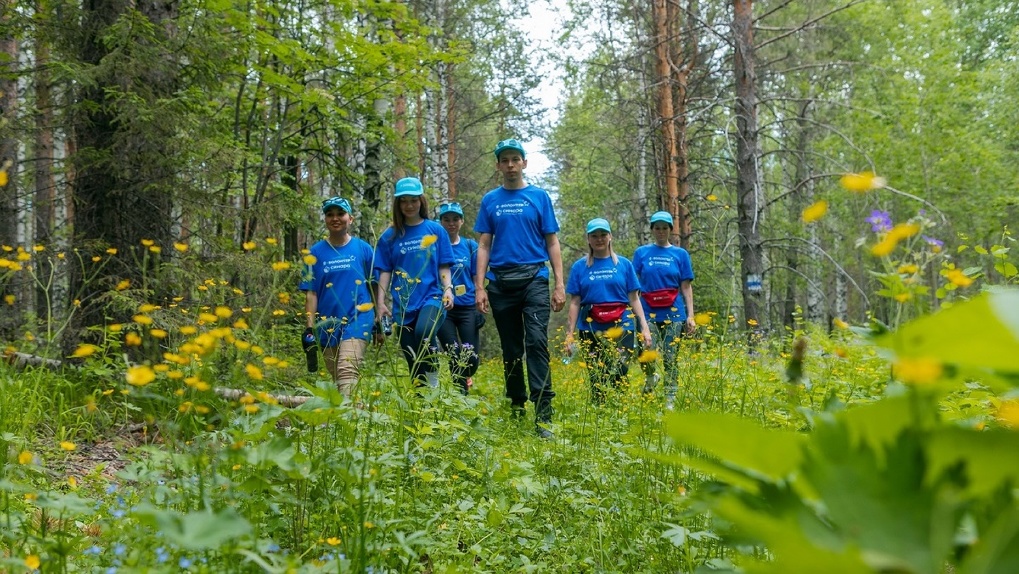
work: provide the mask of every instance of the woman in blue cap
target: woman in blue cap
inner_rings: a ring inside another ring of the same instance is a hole
[[[326,199],[321,206],[328,233],[327,238],[316,242],[309,250],[299,287],[306,295],[306,329],[302,338],[302,345],[309,358],[308,365],[310,371],[317,371],[317,346],[321,346],[326,367],[339,391],[349,398],[357,385],[359,369],[368,341],[372,336],[375,315],[370,288],[374,255],[372,247],[364,241],[349,234],[353,220],[351,206],[347,200],[338,196]]]
[[[626,258],[617,256],[612,248],[611,229],[608,220],[597,218],[588,222],[586,229],[589,252],[587,256],[576,261],[571,268],[566,290],[570,297],[567,326],[566,343],[569,353],[575,350],[574,330],[579,331],[579,339],[585,350],[593,402],[602,403],[608,385],[618,386],[628,372],[628,363],[634,351],[635,335],[635,323],[640,325],[640,337],[643,344],[650,345],[651,337],[639,296],[639,283],[632,263]]]
[[[454,295],[454,306],[447,311],[445,320],[440,327],[438,338],[449,357],[450,370],[454,382],[463,394],[468,394],[470,379],[479,367],[479,333],[484,317],[476,309],[474,278],[478,245],[475,240],[460,237],[460,231],[464,222],[463,211],[459,203],[449,202],[439,205],[439,221],[447,233],[452,248],[454,261],[450,268]]]
[[[672,409],[678,386],[678,373],[677,356],[679,343],[684,331],[692,334],[695,330],[692,284],[694,277],[690,256],[686,250],[670,243],[669,238],[673,228],[673,219],[670,213],[662,210],[651,215],[650,222],[654,243],[641,246],[635,251],[633,263],[640,281],[647,322],[653,326],[655,348],[663,359],[665,368],[665,390],[666,408]],[[655,371],[657,361],[644,362],[646,393],[653,393],[660,376]]]
[[[392,225],[380,236],[375,253],[375,269],[379,274],[376,290],[377,312],[380,317],[392,317],[399,330],[399,344],[407,361],[412,379],[419,385],[438,386],[438,369],[435,339],[446,310],[452,308],[454,300],[450,267],[453,262],[453,255],[448,236],[443,228],[428,218],[428,207],[422,184],[418,178],[406,177],[396,183],[392,208]],[[384,300],[387,291],[391,294],[393,308],[392,312]]]

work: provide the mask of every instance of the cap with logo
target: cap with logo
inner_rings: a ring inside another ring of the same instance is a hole
[[[421,196],[424,192],[423,186],[420,180],[415,177],[405,177],[396,182],[394,197],[411,196]]]
[[[611,233],[611,228],[609,223],[606,219],[600,218],[596,218],[591,220],[587,224],[586,229],[586,233],[589,234],[599,230]]]
[[[515,139],[507,139],[499,142],[495,148],[494,153],[498,161],[501,153],[508,150],[514,150],[520,153],[521,158],[526,158],[525,150],[520,142]]]
[[[665,211],[656,211],[650,218],[650,225],[659,222],[667,223],[669,225],[670,229],[673,228],[673,217],[669,212]]]
[[[346,213],[351,213],[352,211],[350,203],[345,199],[339,196],[335,196],[324,200],[322,204],[322,211],[324,215],[331,208],[338,208]]]
[[[440,205],[439,210],[439,217],[441,218],[443,215],[451,213],[458,215],[462,218],[464,215],[462,208],[459,203],[455,202],[448,202]]]

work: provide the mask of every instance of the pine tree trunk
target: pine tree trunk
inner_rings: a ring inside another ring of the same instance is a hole
[[[668,16],[667,0],[653,0],[652,17],[654,23],[655,69],[656,80],[658,84],[657,99],[657,112],[661,135],[662,162],[665,187],[664,207],[680,225],[673,226],[673,243],[680,243],[682,224],[679,195],[679,169],[677,163],[679,152],[676,139],[675,116],[673,100],[672,77],[670,55],[670,32],[671,28]]]
[[[762,286],[764,264],[760,231],[762,208],[763,204],[761,178],[758,165],[759,149],[757,117],[757,98],[755,82],[753,34],[752,0],[733,0],[734,10],[732,29],[734,45],[734,66],[736,93],[735,111],[737,126],[737,155],[736,160],[739,248],[741,259],[741,266],[744,318],[752,331],[760,327],[762,304]]]
[[[14,36],[2,36],[0,40],[0,171],[6,172],[7,184],[0,188],[0,242],[10,247],[17,243],[17,200],[18,142],[15,136],[15,131],[12,127],[16,118],[17,102],[17,76],[14,72],[18,61],[18,42]],[[0,30],[11,30],[9,22],[16,3],[12,1],[0,14]]]

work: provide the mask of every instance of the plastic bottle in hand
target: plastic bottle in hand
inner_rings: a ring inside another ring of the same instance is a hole
[[[307,328],[304,333],[302,339],[302,346],[305,352],[307,364],[308,372],[313,373],[318,371],[318,355],[317,342],[312,328]]]
[[[578,346],[575,342],[571,342],[566,344],[565,349],[565,353],[562,360],[563,364],[571,364],[577,353]]]

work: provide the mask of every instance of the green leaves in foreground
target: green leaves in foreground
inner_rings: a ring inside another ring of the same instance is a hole
[[[724,485],[704,491],[703,499],[716,515],[733,524],[729,542],[766,546],[772,559],[750,561],[745,571],[768,573],[811,572],[1011,573],[1019,572],[1019,507],[1015,495],[1019,480],[1019,433],[1003,428],[979,430],[941,421],[939,414],[939,385],[909,387],[906,393],[838,413],[817,416],[814,429],[805,434],[766,428],[729,414],[678,413],[666,418],[669,435],[691,455],[683,463],[714,475]],[[972,372],[1019,373],[1019,291],[993,292],[911,324],[878,340],[902,357],[926,357]]]

